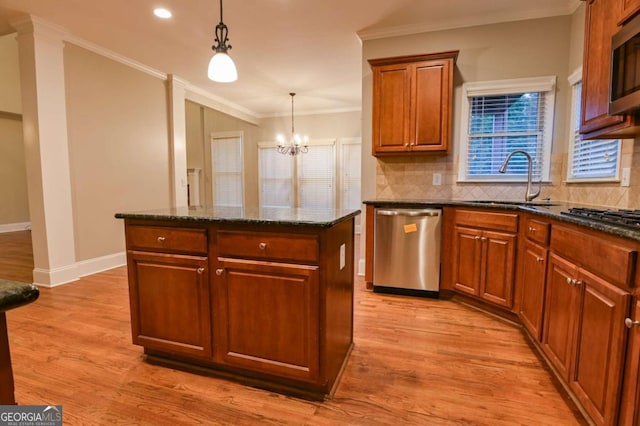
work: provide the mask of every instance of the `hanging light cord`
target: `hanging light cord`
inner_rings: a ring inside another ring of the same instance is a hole
[[[291,111],[292,121],[291,128],[291,132],[292,138],[295,134],[294,125],[294,97],[296,93],[291,92],[291,93],[288,94],[291,96]]]
[[[227,26],[223,22],[223,4],[222,0],[220,2],[220,23],[216,25],[215,32],[215,43],[212,47],[216,52],[220,52],[225,53],[233,47],[228,44],[228,30]]]

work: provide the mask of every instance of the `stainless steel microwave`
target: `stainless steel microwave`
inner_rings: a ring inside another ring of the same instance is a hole
[[[612,38],[611,73],[611,80],[609,104],[609,114],[613,115],[626,113],[640,108],[640,15],[639,15],[623,26]]]

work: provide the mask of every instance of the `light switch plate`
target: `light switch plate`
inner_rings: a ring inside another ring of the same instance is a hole
[[[442,185],[442,174],[440,173],[434,173],[433,176],[433,180],[432,184],[435,186],[439,186]]]
[[[630,185],[630,172],[631,172],[629,167],[624,167],[626,168],[622,168],[622,173],[621,186],[624,187],[629,187]]]

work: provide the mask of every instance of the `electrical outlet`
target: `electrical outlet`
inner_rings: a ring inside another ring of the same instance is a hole
[[[433,176],[433,180],[432,184],[435,186],[439,186],[442,185],[442,174],[440,173],[434,173]]]
[[[631,171],[630,168],[626,167],[624,168],[622,168],[622,173],[621,186],[625,187],[629,187],[630,185],[630,175]]]

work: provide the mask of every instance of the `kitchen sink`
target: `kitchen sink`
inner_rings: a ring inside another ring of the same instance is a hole
[[[510,205],[533,206],[541,206],[545,207],[550,206],[555,206],[558,205],[547,201],[531,201],[527,202],[523,201],[512,201],[490,200],[468,200],[469,203],[483,204],[492,205]]]

